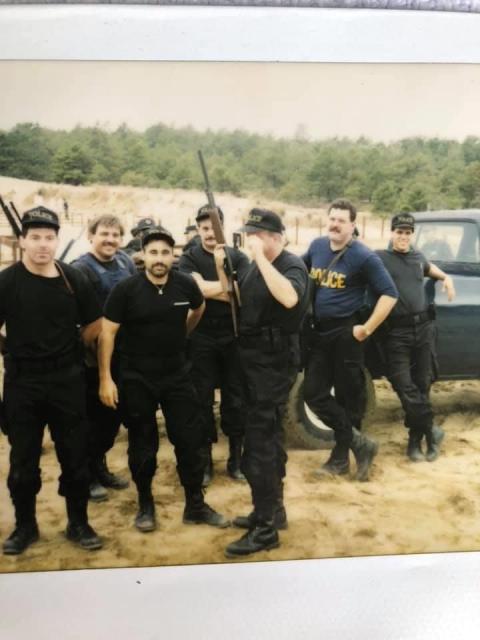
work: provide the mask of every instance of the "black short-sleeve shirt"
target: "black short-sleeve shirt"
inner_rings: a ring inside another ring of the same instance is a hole
[[[424,277],[429,275],[431,266],[427,259],[421,252],[414,250],[409,251],[405,253],[396,251],[390,250],[379,250],[377,253],[393,280],[399,292],[399,298],[397,303],[391,313],[392,317],[419,313],[427,309],[427,302],[424,285]]]
[[[161,287],[151,283],[143,272],[122,281],[115,286],[106,301],[104,312],[105,317],[111,321],[120,324],[122,328],[118,348],[119,353],[134,358],[144,356],[150,358],[172,356],[184,351],[186,339],[186,317],[190,308],[197,309],[203,303],[203,296],[193,278],[189,275],[172,270],[165,285]]]
[[[6,344],[6,351],[15,358],[30,359],[55,358],[67,354],[76,347],[78,340],[78,327],[86,325],[101,317],[101,310],[93,288],[84,275],[69,265],[61,263],[61,267],[74,292],[70,293],[62,276],[51,278],[34,274],[27,270],[23,262],[18,262],[0,272],[0,325],[6,324],[7,339]]]
[[[212,253],[205,250],[201,244],[196,244],[180,257],[179,264],[179,270],[187,273],[198,272],[206,281],[217,281],[218,277],[214,257]],[[210,320],[215,319],[223,318],[227,319],[231,317],[231,310],[229,304],[222,301],[211,299],[207,299],[205,312],[197,328],[200,332],[203,327],[207,326]],[[226,247],[234,270],[239,281],[242,279],[248,269],[250,263],[246,255],[240,250],[230,247]]]
[[[240,282],[240,290],[242,305],[240,311],[240,334],[246,334],[253,333],[262,327],[268,326],[279,328],[286,333],[297,333],[309,305],[309,280],[306,266],[300,257],[283,250],[271,264],[291,282],[298,296],[299,301],[293,308],[287,309],[272,296],[255,262],[251,263],[250,267]]]

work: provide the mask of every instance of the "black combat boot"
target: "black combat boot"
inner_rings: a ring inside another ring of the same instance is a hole
[[[431,429],[427,429],[425,432],[427,447],[426,459],[430,462],[434,461],[438,458],[440,451],[440,445],[444,438],[445,433],[441,427],[437,426],[433,426]]]
[[[101,465],[101,461],[91,460],[89,464],[90,481],[89,486],[89,500],[96,502],[100,502],[108,500],[108,492],[105,486],[100,482],[99,475],[99,468]]]
[[[245,481],[246,479],[241,470],[240,467],[242,452],[242,438],[234,437],[229,437],[229,457],[227,463],[227,473],[232,479],[240,481]]]
[[[39,533],[35,515],[36,495],[23,501],[14,501],[16,520],[16,526],[14,530],[3,544],[3,553],[6,555],[17,555],[23,553],[28,546],[39,539]]]
[[[184,509],[183,520],[183,524],[205,524],[220,528],[224,528],[230,526],[230,521],[210,507],[204,500],[202,489],[193,489],[185,487],[186,504]]]
[[[406,453],[409,459],[413,462],[425,461],[425,457],[422,450],[421,443],[423,435],[421,431],[411,428],[410,427]]]
[[[276,502],[273,519],[273,526],[278,530],[284,530],[288,529],[288,521],[283,499],[284,493],[284,486],[282,481],[279,487],[277,500]],[[233,526],[244,529],[253,529],[257,523],[257,518],[254,510],[246,516],[237,516],[232,522]]]
[[[242,537],[228,545],[225,550],[226,557],[231,558],[241,557],[262,551],[277,548],[280,544],[278,532],[274,525],[273,520],[258,519],[257,523],[253,528],[248,530]]]
[[[350,467],[349,462],[348,447],[342,447],[336,444],[332,450],[329,458],[315,473],[318,477],[336,475],[345,475],[349,473]]]
[[[135,527],[140,531],[146,533],[156,529],[155,507],[152,493],[150,488],[139,490],[139,509],[135,519]]]
[[[212,456],[212,445],[213,444],[209,443],[207,449],[206,447],[206,452],[207,456],[206,461],[202,483],[202,487],[205,488],[209,486],[212,480],[214,473],[213,461]]]
[[[360,433],[357,429],[353,428],[353,438],[350,446],[355,456],[357,467],[357,471],[355,479],[359,481],[369,481],[369,471],[374,458],[378,451],[378,444],[364,435]]]
[[[116,475],[109,471],[107,464],[106,456],[104,456],[100,463],[98,467],[97,476],[100,483],[104,487],[111,488],[117,490],[121,490],[126,489],[129,485],[129,481],[121,476]]]
[[[67,539],[77,544],[82,548],[86,550],[97,550],[102,548],[103,544],[100,538],[89,524],[87,514],[87,499],[76,497],[67,497],[66,502],[68,521],[67,527],[65,533]]]

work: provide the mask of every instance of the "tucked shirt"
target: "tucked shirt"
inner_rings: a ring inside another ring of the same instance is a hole
[[[79,341],[79,327],[89,324],[101,317],[101,309],[92,286],[81,273],[69,265],[61,263],[61,267],[73,291],[69,291],[64,279],[61,275],[51,278],[31,273],[21,261],[0,272],[0,326],[5,323],[7,335],[6,342],[6,352],[15,358],[39,360],[46,358],[57,358],[74,351]]]
[[[143,356],[151,359],[172,356],[184,351],[186,343],[186,320],[189,309],[197,309],[202,305],[203,297],[197,285],[191,276],[177,271],[170,271],[166,285],[161,286],[151,283],[143,272],[124,280],[115,286],[107,299],[104,311],[105,318],[121,325],[122,330],[119,340],[118,350],[120,354],[134,358]]]
[[[398,293],[394,283],[378,255],[360,242],[354,240],[351,245],[329,271],[328,267],[340,251],[333,251],[330,246],[330,242],[328,236],[323,236],[314,240],[307,251],[302,257],[316,288],[314,296],[314,314],[317,319],[332,318],[344,318],[352,315],[364,305],[367,286],[369,286],[376,297],[386,295],[397,298]]]
[[[267,286],[264,279],[255,262],[251,263],[248,270],[240,281],[241,306],[240,311],[240,334],[249,335],[266,326],[279,328],[286,333],[297,333],[309,305],[308,280],[308,274],[304,264],[300,258],[287,251],[283,250],[271,264],[286,278],[291,282],[298,296],[298,303],[291,309],[286,308],[274,298]]]
[[[399,292],[399,299],[391,314],[394,317],[415,314],[425,311],[428,307],[424,284],[424,277],[429,275],[431,266],[427,259],[421,252],[414,250],[405,253],[389,250],[376,251],[391,276]]]

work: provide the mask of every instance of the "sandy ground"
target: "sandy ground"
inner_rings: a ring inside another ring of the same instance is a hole
[[[385,381],[377,381],[378,406],[370,432],[381,444],[370,482],[360,484],[345,478],[317,480],[315,471],[329,452],[290,450],[286,486],[286,502],[289,518],[289,530],[281,533],[281,547],[246,560],[275,560],[452,551],[480,550],[480,382],[437,382],[432,394],[438,420],[447,433],[440,458],[435,462],[410,463],[404,455],[406,436],[397,399]],[[136,510],[136,496],[133,486],[123,492],[112,492],[108,502],[90,505],[91,523],[104,538],[105,548],[97,552],[86,552],[71,545],[62,535],[66,520],[63,500],[56,494],[58,469],[51,441],[46,433],[42,468],[43,486],[38,501],[38,517],[42,539],[19,557],[0,556],[0,572],[89,568],[152,566],[231,562],[223,556],[223,548],[241,532],[233,528],[218,530],[205,526],[182,525],[183,493],[177,481],[172,449],[165,437],[161,439],[158,469],[154,484],[159,529],[149,534],[140,534],[132,525]],[[250,511],[249,486],[231,481],[225,474],[226,443],[223,438],[215,447],[216,477],[207,492],[207,502],[230,517]],[[13,512],[4,482],[8,463],[8,444],[3,436],[0,442],[0,536],[9,535],[13,522]],[[122,429],[114,450],[109,455],[110,468],[126,475],[126,432]]]

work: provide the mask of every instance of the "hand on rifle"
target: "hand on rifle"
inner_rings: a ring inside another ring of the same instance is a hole
[[[225,260],[226,256],[225,251],[225,245],[223,244],[217,244],[215,248],[213,253],[215,262],[217,269],[219,268],[223,270],[225,270]]]

